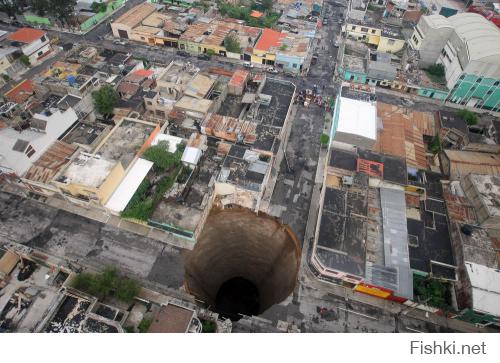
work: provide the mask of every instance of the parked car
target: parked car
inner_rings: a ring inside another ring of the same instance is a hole
[[[322,25],[323,24],[324,25],[328,25],[328,20],[327,19],[323,19]]]
[[[278,72],[279,71],[275,68],[271,66],[272,67],[269,67],[265,70],[269,73],[277,74]]]
[[[189,57],[190,55],[189,53],[183,50],[179,50],[178,52],[177,50],[177,55],[183,57]]]
[[[254,67],[252,63],[248,61],[245,61],[243,64],[245,68],[252,68]]]
[[[117,45],[121,45],[124,46],[128,44],[128,42],[124,40],[115,40],[114,39],[113,44]]]
[[[206,61],[210,60],[211,57],[207,54],[203,53],[204,54],[200,54],[196,57],[201,60],[206,60]]]

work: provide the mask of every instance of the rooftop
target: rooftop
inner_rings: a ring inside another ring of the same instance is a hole
[[[34,94],[33,82],[29,79],[27,79],[15,86],[10,90],[6,92],[4,96],[6,100],[20,104],[24,103],[26,101]]]
[[[136,6],[129,10],[117,19],[116,18],[115,23],[119,23],[132,28],[140,23],[151,14],[156,11],[156,7],[154,5],[147,2],[145,2]]]
[[[427,165],[426,152],[424,144],[422,128],[427,129],[433,129],[434,117],[432,113],[414,111],[385,103],[377,102],[377,112],[383,123],[383,128],[378,131],[378,138],[373,150],[383,153],[400,157],[405,158],[408,166],[420,169],[427,169]]]
[[[29,44],[37,40],[46,34],[46,32],[42,30],[30,28],[22,28],[9,35],[8,38],[9,40],[27,44]]]
[[[76,146],[70,145],[60,141],[56,141],[30,168],[25,175],[24,178],[37,182],[46,183],[50,182],[60,170],[70,159],[72,155],[76,152],[77,148]]]
[[[194,315],[194,310],[193,310],[169,303],[165,306],[162,306],[155,316],[148,332],[151,333],[187,333]]]
[[[444,150],[443,153],[450,162],[450,168],[449,175],[451,179],[458,179],[468,174],[472,173],[479,174],[500,175],[500,155],[489,153],[455,150]]]
[[[321,216],[320,229],[316,249],[316,255],[325,267],[361,277],[365,276],[366,241],[367,231],[368,195],[368,179],[360,175],[356,179],[359,183],[354,183],[350,189],[344,189],[326,188]]]
[[[282,42],[282,39],[286,37],[286,34],[267,28],[265,28],[255,46],[255,50],[256,49],[264,51],[268,51],[272,49],[270,48],[275,48],[280,46]]]
[[[468,276],[472,286],[472,297],[474,309],[489,314],[496,316],[500,316],[500,306],[498,302],[500,298],[500,270],[491,268],[470,262],[465,261]]]
[[[364,137],[372,140],[376,140],[377,134],[377,114],[375,102],[367,102],[366,100],[341,97],[339,104],[340,109],[338,115],[338,119],[336,127],[335,134],[340,132]]]
[[[259,160],[259,153],[235,144],[231,146],[231,147],[225,159],[221,170],[218,179],[221,182],[227,182],[252,191],[260,191],[266,175],[271,165],[266,161]]]

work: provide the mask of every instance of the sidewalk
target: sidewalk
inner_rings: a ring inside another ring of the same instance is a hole
[[[129,221],[108,213],[104,210],[94,208],[79,206],[62,199],[55,197],[48,197],[45,203],[55,208],[61,209],[71,213],[103,223],[115,227],[123,229],[129,232],[137,234],[174,246],[184,249],[191,250],[194,248],[195,242],[175,236],[169,232],[146,225]]]

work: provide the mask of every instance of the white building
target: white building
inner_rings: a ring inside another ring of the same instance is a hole
[[[40,114],[36,114],[31,121],[29,128],[21,131],[8,127],[0,130],[0,171],[10,174],[14,173],[19,177],[23,176],[26,172],[41,155],[70,128],[78,121],[78,116],[72,108],[62,112],[59,110],[48,115]]]
[[[29,28],[22,28],[17,31],[11,34],[7,39],[11,41],[13,45],[14,44],[19,43],[19,46],[24,55],[28,56],[30,63],[36,63],[39,59],[43,57],[51,51],[51,47],[49,38],[46,32],[42,30]]]
[[[377,139],[377,111],[376,104],[373,93],[369,92],[371,90],[351,89],[355,86],[343,86],[336,103],[331,134],[332,143],[338,147],[342,148],[342,144],[352,146],[361,147],[367,149],[372,149]]]

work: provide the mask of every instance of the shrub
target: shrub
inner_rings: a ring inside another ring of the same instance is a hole
[[[202,333],[215,333],[216,331],[216,326],[215,322],[207,320],[202,320]]]
[[[435,135],[431,142],[429,146],[429,150],[434,154],[435,154],[441,151],[442,149],[441,143],[439,138],[438,135]]]
[[[2,74],[2,76],[3,80],[7,82],[10,81],[11,78],[6,74]]]
[[[474,113],[466,109],[462,109],[456,114],[460,117],[464,119],[466,123],[470,126],[475,125],[478,123],[478,116]]]
[[[167,141],[161,141],[156,145],[149,147],[144,153],[142,157],[147,160],[152,161],[156,167],[162,171],[166,171],[171,169],[179,165],[182,157],[182,153],[179,149],[174,153],[170,153],[168,150],[169,146]]]
[[[98,298],[103,300],[110,296],[113,296],[122,301],[129,302],[136,296],[140,288],[136,281],[120,274],[116,268],[112,267],[107,267],[104,271],[98,274],[82,273],[76,275],[72,283],[72,287],[76,289],[90,294]]]
[[[28,56],[24,55],[20,56],[19,60],[23,65],[27,66],[27,67],[31,65],[30,61]]]
[[[328,135],[323,133],[320,137],[320,143],[324,146],[326,146],[329,142],[329,137]]]
[[[143,318],[141,322],[139,323],[138,328],[138,329],[140,333],[147,333],[152,323],[152,319],[147,318]]]
[[[234,34],[228,34],[224,39],[224,45],[227,51],[234,53],[240,53],[241,48],[240,43],[238,37]]]

